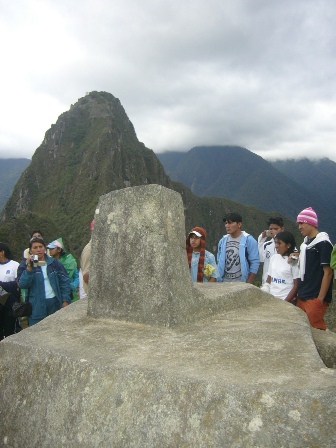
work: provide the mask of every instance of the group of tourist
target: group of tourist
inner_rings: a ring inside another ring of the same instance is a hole
[[[191,278],[193,282],[242,282],[253,283],[261,261],[263,265],[261,289],[280,299],[293,303],[305,311],[313,327],[325,330],[324,316],[332,297],[332,269],[336,269],[336,245],[333,250],[328,234],[318,231],[318,219],[314,210],[310,207],[297,214],[297,223],[304,240],[298,252],[293,234],[284,229],[284,223],[282,217],[270,218],[267,224],[267,229],[260,234],[257,241],[248,233],[242,230],[242,216],[234,212],[227,214],[224,218],[226,233],[220,240],[218,244],[217,258],[206,249],[206,230],[201,227],[193,227],[186,238],[186,249]],[[81,257],[81,269],[78,271],[76,259],[65,251],[62,237],[46,245],[41,230],[34,230],[31,234],[29,246],[23,253],[23,258],[20,264],[15,261],[7,244],[0,242],[0,340],[20,330],[20,324],[12,311],[13,303],[20,301],[20,293],[24,301],[29,301],[33,310],[28,318],[29,325],[33,325],[77,299],[77,292],[79,288],[81,298],[87,296],[89,279],[91,240],[84,248]],[[92,220],[90,227],[92,232],[94,224]]]
[[[86,298],[88,291],[89,267],[91,242],[84,248],[81,259],[82,268],[78,269],[77,262],[73,255],[65,250],[63,239],[59,238],[46,245],[41,230],[33,230],[30,235],[29,247],[24,250],[21,263],[15,262],[7,244],[0,242],[0,340],[21,330],[20,322],[13,314],[13,303],[21,301],[30,302],[32,310],[27,323],[31,326],[80,298]],[[93,230],[94,220],[90,225],[90,230]]]
[[[79,284],[79,273],[76,261],[72,254],[66,253],[62,237],[46,245],[41,230],[35,230],[30,234],[29,246],[23,253],[22,260],[20,264],[15,261],[7,244],[0,242],[0,340],[22,329],[18,320],[13,314],[12,305],[21,300],[31,303],[32,311],[28,319],[30,327],[61,308],[70,304],[73,300],[77,300],[77,291]]]
[[[304,239],[298,252],[294,235],[284,229],[284,223],[282,217],[270,218],[267,224],[268,228],[260,234],[257,241],[249,234],[242,230],[242,217],[237,213],[230,213],[224,218],[226,233],[218,243],[217,262],[213,254],[205,249],[206,237],[206,231],[201,227],[194,227],[189,233],[186,240],[186,248],[191,278],[193,282],[242,282],[253,283],[261,262],[263,263],[262,282],[261,289],[280,299],[290,302],[301,308],[306,313],[311,325],[316,328],[326,330],[324,316],[332,297],[332,291],[333,269],[336,269],[336,244],[334,249],[327,233],[318,231],[318,216],[312,208],[308,207],[299,213],[296,220],[300,231]]]

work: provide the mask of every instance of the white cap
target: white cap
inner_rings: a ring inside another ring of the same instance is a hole
[[[196,236],[201,238],[202,236],[202,234],[196,231],[192,231],[189,233],[189,237],[191,234],[195,234]]]

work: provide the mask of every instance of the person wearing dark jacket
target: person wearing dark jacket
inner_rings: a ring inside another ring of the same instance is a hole
[[[322,330],[327,330],[324,316],[332,299],[332,279],[333,273],[330,264],[331,256],[333,247],[326,232],[320,232],[318,228],[318,218],[316,213],[310,206],[300,212],[297,217],[297,221],[300,232],[304,236],[304,240],[300,247],[299,265],[300,271],[300,278],[297,293],[297,306],[303,310],[306,314],[312,327]]]
[[[61,308],[71,303],[70,294],[70,279],[63,265],[56,259],[51,257],[46,254],[46,246],[44,240],[37,237],[30,239],[29,248],[31,254],[27,260],[23,260],[18,269],[19,288],[28,289],[27,298],[32,306],[32,313],[28,320],[30,326],[40,322],[41,320],[57,311]],[[37,261],[32,260],[37,255]]]
[[[15,333],[16,319],[13,315],[12,308],[13,303],[19,300],[19,292],[17,282],[17,271],[19,264],[11,258],[13,258],[10,250],[7,244],[0,242],[0,340]]]

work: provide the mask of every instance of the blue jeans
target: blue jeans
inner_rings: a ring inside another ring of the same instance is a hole
[[[45,318],[46,317],[54,313],[60,309],[60,305],[58,300],[55,296],[54,298],[51,298],[45,299],[46,307],[46,316],[38,319],[30,317],[28,317],[29,326],[31,326],[39,322]]]

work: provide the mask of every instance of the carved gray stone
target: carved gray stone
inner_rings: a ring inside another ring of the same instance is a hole
[[[201,297],[192,285],[188,269],[185,245],[185,227],[182,198],[178,193],[159,185],[150,185],[130,188],[112,192],[101,197],[95,215],[95,224],[92,237],[91,254],[91,263],[94,268],[90,274],[89,315],[96,317],[104,317],[159,325],[174,326],[193,320],[201,311]]]

